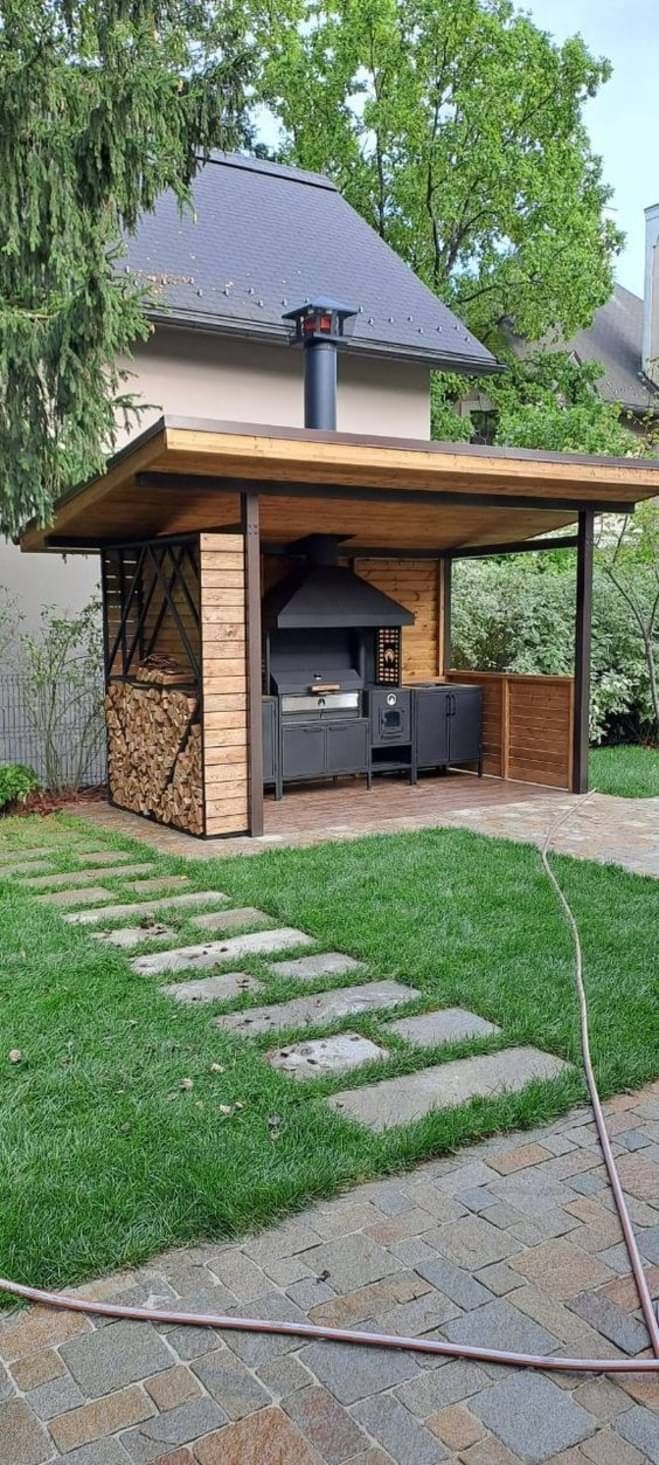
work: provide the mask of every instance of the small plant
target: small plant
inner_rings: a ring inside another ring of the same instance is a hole
[[[6,805],[16,802],[23,803],[32,792],[39,788],[39,781],[33,769],[27,766],[15,763],[0,764],[0,809],[4,809]]]

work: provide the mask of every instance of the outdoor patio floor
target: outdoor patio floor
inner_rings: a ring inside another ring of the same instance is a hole
[[[123,1322],[105,1325],[79,1315],[35,1309],[0,1320],[0,1465],[35,1465],[61,1457],[75,1465],[431,1465],[442,1460],[469,1465],[589,1465],[640,1465],[659,1462],[659,1378],[630,1374],[611,1379],[579,1374],[549,1374],[287,1338]],[[80,1290],[83,1296],[139,1305],[310,1321],[330,1326],[447,1337],[456,1341],[571,1356],[647,1356],[647,1340],[589,1109],[582,1109],[545,1128],[496,1138],[402,1174],[364,1185],[241,1241],[172,1252]],[[659,1083],[610,1101],[606,1108],[653,1295],[659,1295]]]

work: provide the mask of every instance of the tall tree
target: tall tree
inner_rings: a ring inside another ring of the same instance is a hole
[[[621,237],[602,212],[609,195],[582,120],[582,106],[609,76],[609,63],[591,56],[580,37],[558,45],[507,0],[280,0],[275,6],[254,0],[263,61],[259,91],[282,125],[282,154],[303,166],[328,171],[351,203],[457,312],[481,339],[495,346],[501,323],[535,341],[552,328],[567,336],[590,320],[612,289],[612,260]]]
[[[209,4],[204,0],[0,0],[0,442],[0,530],[13,535],[31,514],[47,522],[54,499],[69,482],[97,471],[115,436],[117,414],[132,408],[116,358],[147,332],[142,288],[121,267],[121,239],[170,187],[183,205],[204,149],[245,139],[244,87],[250,64],[239,0]]]

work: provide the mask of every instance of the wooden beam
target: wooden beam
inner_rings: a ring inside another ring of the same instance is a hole
[[[441,588],[441,636],[442,640],[441,661],[441,675],[447,676],[451,668],[452,663],[451,626],[452,604],[452,565],[450,557],[443,561],[442,565]]]
[[[245,540],[245,571],[248,699],[248,726],[249,832],[254,837],[262,835],[264,824],[262,709],[262,661],[259,507],[257,494],[246,493],[243,499],[243,525]]]
[[[578,794],[585,793],[588,787],[589,730],[593,561],[594,530],[592,509],[584,509],[579,513],[577,560],[574,691],[573,744],[572,771],[572,791]]]
[[[404,489],[309,481],[266,480],[246,478],[241,479],[195,473],[187,479],[187,493],[191,485],[204,491],[225,494],[245,493],[288,498],[338,499],[348,502],[360,502],[439,505],[457,505],[465,507],[501,507],[578,513],[585,505],[597,512],[616,513],[629,513],[629,505],[621,501],[593,501],[581,498],[494,492],[488,493],[465,491],[408,488]],[[181,494],[182,474],[163,472],[148,472],[137,475],[137,487],[173,489]]]
[[[493,556],[534,552],[545,552],[549,551],[578,548],[578,535],[568,535],[566,536],[552,536],[540,541],[528,541],[512,542],[482,546],[471,546],[463,549],[457,548],[451,551],[447,551],[453,559],[484,558]]]

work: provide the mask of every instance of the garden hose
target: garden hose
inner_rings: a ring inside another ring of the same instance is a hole
[[[659,1326],[614,1157],[595,1080],[590,1051],[587,997],[583,980],[583,958],[579,932],[573,912],[549,864],[548,853],[554,835],[575,810],[573,804],[551,825],[540,852],[541,863],[559,900],[573,940],[575,955],[575,976],[580,1012],[580,1029],[583,1064],[598,1135],[654,1356],[650,1358],[587,1359],[536,1355],[425,1338],[325,1327],[315,1324],[141,1308],[78,1298],[0,1279],[0,1291],[38,1305],[91,1315],[156,1323],[285,1336],[375,1348],[393,1349],[545,1371],[608,1374],[659,1374]],[[576,807],[580,808],[591,795],[585,795]]]

